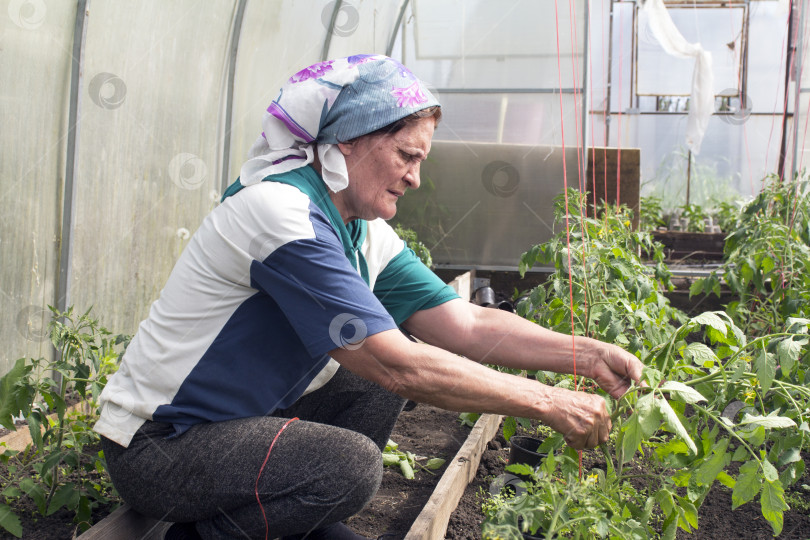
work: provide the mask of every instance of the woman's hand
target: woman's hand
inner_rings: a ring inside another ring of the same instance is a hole
[[[611,427],[611,423],[607,410],[605,400],[600,396],[558,388],[554,388],[552,399],[555,407],[550,414],[542,419],[545,424],[562,434],[566,443],[576,449],[584,449],[593,448],[608,440]]]
[[[595,381],[605,391],[617,400],[630,388],[632,381],[639,381],[641,376],[644,365],[632,354],[618,346],[598,342],[591,363],[589,377]]]

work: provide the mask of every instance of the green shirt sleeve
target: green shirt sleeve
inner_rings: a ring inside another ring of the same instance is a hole
[[[411,249],[405,246],[401,252],[392,259],[379,275],[372,291],[399,326],[417,311],[432,308],[453,299],[460,298],[453,288],[443,283],[441,279],[428,268],[422,262]]]

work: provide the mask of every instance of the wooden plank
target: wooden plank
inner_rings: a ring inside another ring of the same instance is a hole
[[[77,540],[162,540],[166,530],[172,524],[143,516],[127,505],[123,505],[101,521],[96,524],[84,533],[77,537]]]
[[[481,457],[489,441],[493,439],[499,428],[503,416],[486,414],[479,418],[467,439],[445,471],[433,494],[417,518],[406,536],[404,540],[439,540],[444,538],[449,520],[470,481],[475,477]]]
[[[452,287],[459,295],[462,299],[468,302],[470,301],[473,276],[471,270],[458,276],[451,281],[448,285]]]
[[[620,203],[629,207],[634,211],[633,228],[637,228],[639,221],[640,195],[640,148],[610,148],[599,147],[586,149],[588,159],[585,189],[592,194],[588,198],[588,215],[593,216],[593,207],[594,191],[597,202],[604,201],[615,204],[618,196]],[[619,161],[621,161],[621,167],[618,176]],[[617,186],[617,175],[619,179],[619,186]]]

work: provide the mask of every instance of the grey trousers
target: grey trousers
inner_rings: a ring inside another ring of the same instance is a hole
[[[290,409],[275,411],[272,415],[195,425],[179,437],[166,438],[174,432],[172,425],[148,421],[140,428],[127,449],[102,437],[103,450],[114,485],[124,501],[142,514],[165,521],[194,522],[202,538],[263,538],[269,528],[269,538],[307,532],[327,524],[343,520],[361,510],[376,493],[382,477],[381,450],[385,445],[406,400],[340,367],[333,378],[322,388],[300,399]],[[289,418],[298,417],[279,435],[260,477],[259,472],[273,440]],[[257,479],[261,507],[256,499]]]

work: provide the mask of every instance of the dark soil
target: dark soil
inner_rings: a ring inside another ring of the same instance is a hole
[[[22,497],[15,500],[11,506],[13,510],[21,520],[23,532],[23,538],[27,540],[56,540],[71,539],[81,534],[78,524],[74,523],[75,512],[69,510],[63,507],[47,517],[40,514],[33,500],[28,497]],[[95,507],[91,513],[90,523],[96,523],[102,519],[118,507],[120,503],[116,501]],[[17,538],[0,528],[0,540],[13,539]],[[87,453],[94,453],[100,449],[100,445],[96,448],[85,447]],[[6,473],[3,468],[2,473]]]
[[[385,468],[381,486],[376,496],[363,511],[346,522],[358,533],[373,539],[387,532],[384,540],[398,540],[404,538],[413,523],[432,494],[446,468],[446,464],[440,470],[430,472],[417,468],[414,480],[407,480],[397,468]],[[461,425],[456,412],[446,411],[420,403],[414,410],[402,412],[391,438],[398,444],[401,451],[409,451],[419,456],[445,458],[449,464],[469,434],[470,429]]]
[[[754,540],[774,538],[771,526],[762,516],[758,498],[732,511],[731,506],[731,490],[716,482],[699,511],[699,529],[690,534],[680,529],[676,537],[680,540],[698,540],[739,539]],[[468,486],[457,508],[451,516],[445,540],[477,540],[482,538],[481,527],[483,520],[481,505],[484,495],[488,494],[492,481],[503,472],[509,452],[507,443],[500,432],[484,452],[475,478]],[[776,538],[788,540],[810,540],[810,513],[800,508],[793,508],[785,513],[782,533]],[[810,472],[805,472],[804,476],[786,491],[786,496],[799,496],[806,503],[810,503],[810,498],[801,488],[801,484],[810,484]],[[604,467],[604,459],[594,452],[583,452],[583,465],[590,467]]]

